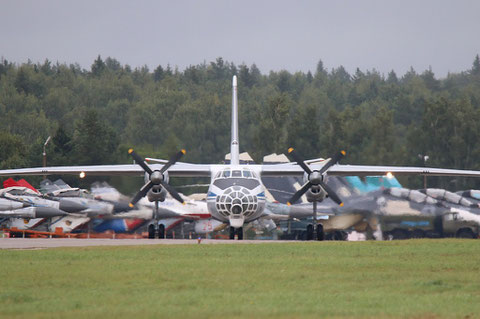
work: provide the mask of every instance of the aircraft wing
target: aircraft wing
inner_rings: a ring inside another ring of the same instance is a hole
[[[96,165],[74,166],[66,166],[44,167],[28,168],[12,169],[0,170],[0,176],[19,176],[26,175],[30,176],[35,175],[78,175],[83,172],[85,175],[100,176],[102,175],[107,176],[117,175],[128,176],[143,176],[145,172],[139,165],[133,164],[128,164],[126,165]],[[170,176],[191,177],[209,177],[211,172],[211,165],[181,163],[177,163],[169,168],[168,172]],[[160,164],[154,164],[150,166],[152,170],[159,170],[164,166]]]
[[[480,177],[480,171],[472,170],[448,169],[441,168],[419,167],[397,166],[381,166],[359,165],[344,165],[336,164],[328,169],[328,175],[345,176],[379,176],[391,173],[394,175],[415,175],[438,176],[452,176],[475,177]],[[262,176],[301,176],[304,174],[304,170],[298,165],[293,163],[284,164],[262,165],[261,170]],[[318,170],[324,165],[310,165],[312,170]]]

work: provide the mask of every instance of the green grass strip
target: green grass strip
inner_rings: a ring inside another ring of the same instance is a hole
[[[380,242],[306,242],[277,244],[213,245],[173,245],[71,248],[36,250],[0,250],[1,273],[0,288],[0,318],[152,318],[347,318],[351,317],[370,318],[480,318],[480,241],[447,239],[443,240],[419,240]]]

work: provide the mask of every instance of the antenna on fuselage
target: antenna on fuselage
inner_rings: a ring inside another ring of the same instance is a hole
[[[230,163],[233,165],[239,165],[239,159],[238,124],[238,110],[237,87],[237,78],[234,74],[232,84],[232,121],[231,125],[232,129],[231,134],[231,159]]]

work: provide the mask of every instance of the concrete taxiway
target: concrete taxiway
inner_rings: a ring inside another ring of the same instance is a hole
[[[76,247],[99,246],[111,246],[144,245],[161,245],[184,244],[198,245],[199,243],[197,239],[78,239],[74,238],[70,239],[66,238],[45,238],[41,239],[27,238],[2,238],[0,241],[0,249],[41,249],[63,247]],[[274,243],[281,243],[286,241],[270,240],[220,240],[202,239],[199,244],[251,244]]]

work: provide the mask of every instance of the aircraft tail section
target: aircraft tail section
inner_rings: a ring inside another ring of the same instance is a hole
[[[237,86],[237,77],[233,75],[232,88],[232,121],[231,126],[232,124],[231,141],[231,165],[239,165],[239,150],[238,127],[238,109]]]

